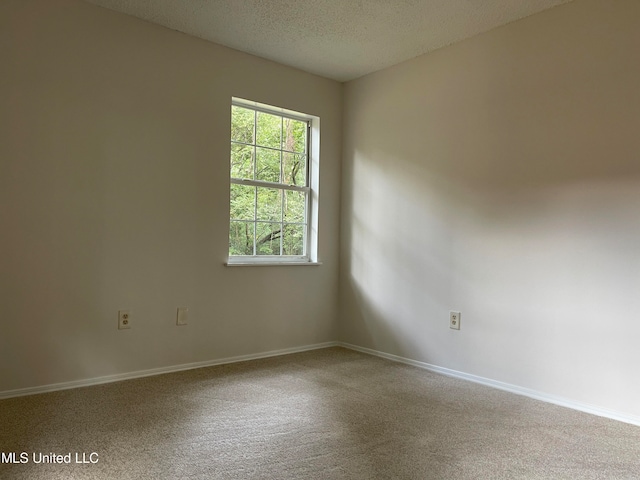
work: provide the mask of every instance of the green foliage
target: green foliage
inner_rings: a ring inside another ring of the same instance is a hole
[[[247,220],[252,221],[255,215],[254,211],[256,187],[243,185],[231,184],[230,207],[230,218],[233,220]]]
[[[273,221],[282,222],[282,191],[278,189],[257,187],[257,215],[256,219],[260,221]]]
[[[265,148],[257,147],[256,150],[256,179],[266,181],[280,183],[280,172],[281,162],[280,160],[281,152],[277,150],[273,150]]]
[[[253,255],[253,245],[254,223],[246,222],[240,222],[232,221],[230,225],[229,255]]]
[[[261,112],[257,112],[256,145],[277,149],[281,149],[282,129],[282,117]]]
[[[284,137],[283,146],[283,150],[300,153],[306,153],[307,135],[307,123],[287,118],[284,118],[283,123],[283,133]]]
[[[284,224],[283,249],[283,255],[304,255],[304,239],[305,225],[292,225]]]
[[[282,227],[280,223],[264,223],[258,222],[256,225],[257,229],[256,234],[256,255],[280,255],[280,240]]]
[[[285,194],[283,211],[284,221],[290,223],[304,223],[305,214],[306,194],[302,192],[286,190],[284,193]]]
[[[253,179],[254,164],[253,163],[253,147],[245,145],[232,143],[231,148],[231,177],[238,178]]]
[[[231,155],[230,173],[232,178],[264,181],[306,187],[307,175],[307,123],[242,107],[232,106]],[[272,188],[241,185],[232,183],[230,195],[230,220],[229,255],[304,255],[307,193],[303,192]]]
[[[284,176],[283,183],[290,185],[296,185],[300,186],[305,184],[306,176],[306,166],[305,155],[283,152],[283,166]]]
[[[232,118],[231,141],[240,142],[249,144],[253,144],[255,114],[253,110],[248,109],[236,106],[232,106]]]

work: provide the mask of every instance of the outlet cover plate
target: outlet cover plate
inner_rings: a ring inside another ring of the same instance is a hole
[[[179,326],[188,324],[188,308],[186,307],[179,307],[177,311],[177,317],[176,324]]]
[[[131,327],[132,314],[131,310],[119,310],[118,313],[118,329],[130,329]]]
[[[461,313],[456,311],[450,311],[450,327],[451,329],[460,330],[460,323]]]

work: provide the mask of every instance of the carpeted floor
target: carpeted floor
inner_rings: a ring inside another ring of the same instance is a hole
[[[331,348],[286,356],[0,401],[0,453],[16,452],[16,462],[25,451],[29,462],[22,464],[0,464],[0,479],[252,479],[640,479],[640,428],[555,406],[345,349]],[[33,453],[38,461],[42,454],[71,454],[71,464],[34,463]],[[78,460],[97,463],[74,463]]]

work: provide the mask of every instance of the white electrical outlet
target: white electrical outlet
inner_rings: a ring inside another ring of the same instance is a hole
[[[460,330],[460,320],[461,314],[460,312],[450,311],[450,328],[453,329]]]
[[[132,312],[129,310],[119,310],[118,313],[118,329],[131,329]]]
[[[176,324],[180,326],[181,325],[187,325],[188,323],[188,308],[186,307],[179,307],[177,310],[177,317]]]

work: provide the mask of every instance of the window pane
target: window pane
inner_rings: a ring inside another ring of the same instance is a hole
[[[255,195],[256,187],[233,184],[231,184],[230,207],[230,216],[232,220],[253,220],[255,213]]]
[[[236,222],[232,221],[230,224],[229,247],[229,255],[253,255],[253,247],[254,223],[246,222]]]
[[[280,222],[282,217],[282,191],[278,189],[257,187],[257,220],[268,221],[273,221]]]
[[[280,255],[280,247],[281,227],[281,223],[257,223],[256,248],[256,255]]]
[[[256,150],[257,159],[256,160],[256,179],[265,181],[276,182],[280,183],[280,151],[272,150],[258,147]]]
[[[309,173],[310,163],[309,155],[310,137],[309,124],[304,114],[300,114],[300,119],[283,117],[281,109],[234,98],[231,112],[230,195],[230,219],[229,254],[237,256],[278,256],[287,255],[289,262],[307,254],[308,210],[314,208],[308,188],[310,183]]]
[[[306,155],[289,153],[284,152],[283,155],[283,172],[284,176],[283,183],[291,185],[306,186]]]
[[[284,191],[285,196],[284,207],[284,221],[293,223],[298,222],[303,223],[305,215],[305,203],[306,193],[304,192],[292,191]]]
[[[306,153],[306,146],[307,124],[303,122],[287,118],[283,118],[283,144],[282,146],[283,150],[291,151],[301,153]]]
[[[305,225],[290,225],[284,224],[283,247],[283,255],[304,255],[304,249]]]
[[[261,112],[257,112],[257,145],[279,149],[281,148],[281,135],[282,117]]]
[[[253,152],[253,147],[237,144],[232,144],[231,149],[231,178],[253,179],[253,160],[252,156]]]
[[[255,111],[236,106],[232,106],[232,118],[231,139],[234,141],[246,143],[254,143],[253,137],[254,133],[254,125]]]

